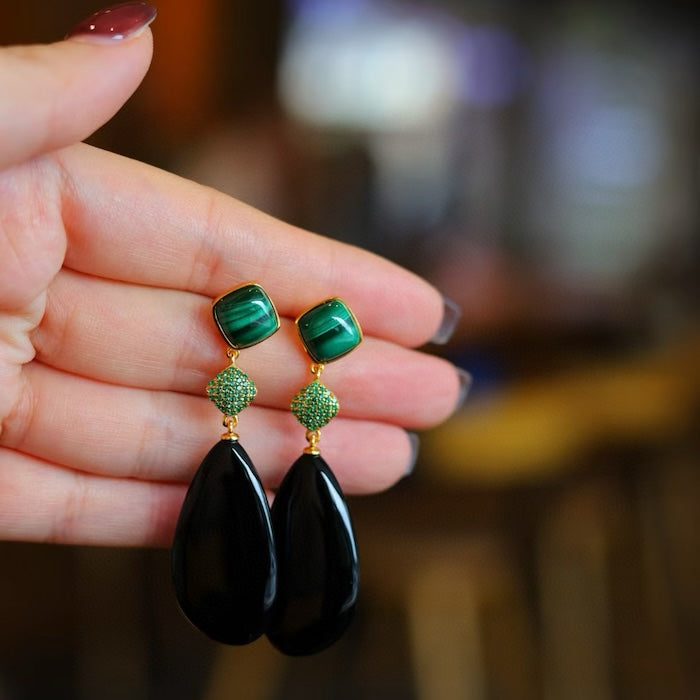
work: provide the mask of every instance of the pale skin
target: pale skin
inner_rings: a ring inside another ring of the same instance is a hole
[[[341,400],[341,414],[323,430],[320,448],[347,493],[371,493],[389,487],[404,475],[412,453],[407,431],[432,427],[452,414],[459,394],[459,376],[449,362],[413,349],[426,343],[440,325],[444,307],[438,291],[415,275],[369,253],[287,225],[226,196],[163,171],[80,143],[115,113],[140,83],[150,63],[153,37],[149,29],[117,45],[73,39],[46,46],[0,48],[0,456],[0,539],[145,546],[169,544],[188,481],[221,432],[220,415],[203,393],[207,380],[227,364],[226,348],[211,319],[211,300],[240,283],[255,280],[267,289],[283,321],[274,337],[241,352],[237,365],[254,379],[259,391],[255,404],[241,413],[237,431],[268,489],[273,490],[304,446],[304,430],[289,413],[289,398],[310,379],[309,361],[295,333],[294,318],[324,297],[339,296],[349,304],[363,327],[364,341],[357,350],[325,368],[323,380]]]

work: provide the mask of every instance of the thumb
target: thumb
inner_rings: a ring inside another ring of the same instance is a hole
[[[0,48],[0,169],[84,139],[111,118],[121,107],[139,85],[149,66],[152,54],[152,36],[147,27],[155,17],[155,8],[145,3],[131,1],[97,13],[75,27],[66,40],[48,45],[17,46]]]

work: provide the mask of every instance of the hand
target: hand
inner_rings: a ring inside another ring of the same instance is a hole
[[[322,451],[348,493],[371,492],[388,487],[404,474],[412,458],[412,443],[404,428],[423,429],[442,421],[454,410],[460,391],[459,375],[447,361],[409,349],[429,341],[442,321],[443,301],[437,291],[414,275],[367,252],[288,226],[221,194],[159,170],[79,143],[118,110],[142,79],[151,58],[152,36],[148,28],[135,36],[111,43],[75,38],[47,46],[0,49],[0,379],[0,537],[52,542],[145,545],[169,544],[186,487],[197,466],[222,431],[220,414],[203,393],[208,379],[227,364],[226,348],[211,320],[211,299],[245,281],[256,280],[266,288],[283,318],[280,331],[270,339],[241,353],[238,364],[258,384],[258,399],[240,415],[238,431],[266,486],[273,489],[304,446],[304,430],[289,413],[289,398],[310,379],[309,364],[293,328],[296,315],[329,295],[347,300],[364,329],[365,340],[355,352],[327,367],[322,379],[339,397],[342,412],[323,432]]]

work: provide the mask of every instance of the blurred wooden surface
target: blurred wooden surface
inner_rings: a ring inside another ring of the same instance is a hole
[[[646,352],[623,357],[616,361],[572,366],[569,370],[533,380],[517,381],[482,397],[468,401],[464,409],[443,426],[428,433],[422,442],[435,478],[457,483],[500,485],[546,479],[577,468],[578,460],[600,449],[662,446],[686,437],[698,428],[700,412],[700,334],[693,334],[655,352]]]

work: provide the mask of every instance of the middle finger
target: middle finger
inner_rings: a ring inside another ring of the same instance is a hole
[[[226,365],[225,346],[211,318],[211,300],[193,293],[127,284],[88,276],[63,269],[50,286],[44,319],[32,336],[39,360],[51,367],[100,381],[146,389],[174,391],[201,396],[208,380]],[[459,388],[453,366],[442,359],[367,336],[359,349],[324,371],[324,382],[338,395],[344,416],[384,421],[414,428],[425,428],[443,419],[453,410]],[[284,318],[279,332],[258,347],[244,350],[237,364],[252,377],[259,389],[256,405],[287,409],[291,396],[310,380],[310,360],[304,352],[292,322]]]

